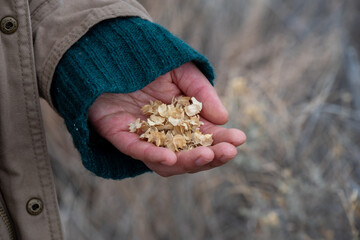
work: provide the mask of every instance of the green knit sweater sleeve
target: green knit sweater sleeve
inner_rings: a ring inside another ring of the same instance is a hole
[[[104,93],[128,93],[141,89],[158,77],[192,60],[197,66],[212,83],[214,76],[213,70],[207,59],[159,25],[137,17],[109,19],[99,23],[92,28],[64,54],[55,71],[51,88],[51,93],[55,108],[64,119],[67,127],[73,139],[74,144],[80,153],[84,166],[96,175],[106,178],[119,179],[131,177],[150,171],[141,161],[133,159],[119,151],[107,141],[92,130],[88,123],[88,109],[98,96]]]

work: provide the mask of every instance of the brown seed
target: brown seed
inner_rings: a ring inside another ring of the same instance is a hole
[[[145,105],[141,109],[144,115],[148,116],[147,121],[141,121],[138,119],[133,123],[128,124],[130,132],[142,132],[140,138],[152,143],[159,147],[165,147],[173,151],[190,150],[198,146],[209,146],[213,143],[212,134],[202,134],[199,127],[204,124],[200,120],[199,114],[202,108],[202,103],[198,101],[193,97],[181,96],[177,98],[173,98],[171,104],[167,105],[158,100],[149,102],[151,104]]]

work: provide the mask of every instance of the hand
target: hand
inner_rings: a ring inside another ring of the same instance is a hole
[[[93,104],[89,110],[89,121],[100,134],[123,153],[144,162],[150,169],[162,176],[168,176],[186,173],[192,173],[217,167],[227,162],[235,157],[237,153],[236,147],[244,143],[246,139],[245,135],[242,131],[235,129],[226,129],[216,125],[224,125],[228,120],[228,112],[222,104],[215,90],[203,74],[191,63],[186,63],[180,67],[169,72],[159,77],[142,89],[132,93],[124,94],[114,94],[106,93],[101,95]],[[138,118],[144,118],[141,111],[141,107],[150,101],[156,99],[168,104],[170,103],[173,97],[180,95],[194,96],[198,100],[203,103],[203,108],[201,112],[201,120],[205,123],[201,128],[202,133],[213,133],[213,145],[209,147],[198,147],[189,151],[183,151],[175,153],[168,149],[159,147],[140,139],[138,134],[129,132],[129,123],[133,122]]]

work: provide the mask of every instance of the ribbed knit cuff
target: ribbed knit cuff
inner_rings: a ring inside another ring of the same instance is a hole
[[[106,20],[94,26],[77,42],[65,53],[58,65],[54,74],[51,92],[55,107],[64,119],[67,127],[73,138],[74,143],[81,155],[84,166],[89,170],[99,176],[106,178],[120,179],[135,176],[150,171],[142,162],[123,154],[104,139],[91,130],[88,124],[88,109],[98,96],[104,93],[128,93],[141,89],[158,77],[192,60],[208,79],[212,83],[214,76],[213,70],[207,59],[162,27],[154,23],[135,17]]]

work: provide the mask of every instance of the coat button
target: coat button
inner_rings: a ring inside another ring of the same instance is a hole
[[[0,28],[1,32],[6,33],[4,34],[9,34],[13,33],[17,30],[18,26],[18,23],[16,19],[12,17],[8,16],[3,18],[2,18],[0,22]]]
[[[29,214],[33,215],[37,215],[41,213],[43,209],[43,203],[40,199],[36,198],[31,198],[27,203],[27,210]]]

